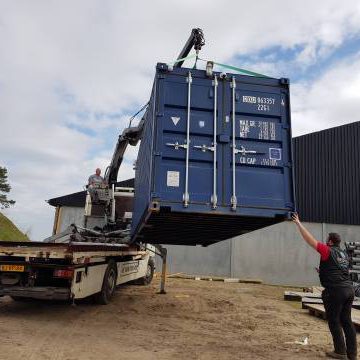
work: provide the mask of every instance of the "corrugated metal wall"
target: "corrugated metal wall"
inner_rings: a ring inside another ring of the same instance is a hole
[[[297,203],[298,211],[302,220],[312,222],[321,222],[339,224],[360,225],[360,121],[346,125],[294,138],[295,176]]]

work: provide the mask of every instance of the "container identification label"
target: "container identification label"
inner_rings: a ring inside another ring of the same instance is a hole
[[[254,113],[259,113],[273,115],[280,115],[281,112],[280,107],[281,102],[281,98],[279,94],[247,91],[245,90],[240,90],[238,93],[239,97],[238,98],[239,103],[238,108],[239,111],[242,111]]]
[[[270,105],[274,105],[275,103],[275,98],[269,97],[249,96],[243,95],[242,98],[242,102],[245,103],[256,104],[257,106],[257,110],[262,111],[270,111]]]
[[[180,173],[177,171],[167,171],[167,186],[170,187],[179,187],[180,183]]]

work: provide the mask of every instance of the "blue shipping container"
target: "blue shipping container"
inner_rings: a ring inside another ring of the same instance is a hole
[[[145,125],[136,165],[134,210],[132,228],[132,240],[158,244],[206,245],[283,221],[294,211],[294,204],[289,93],[289,80],[283,79],[263,78],[214,72],[209,78],[204,70],[181,68],[170,69],[166,64],[158,64],[149,106],[145,114]]]

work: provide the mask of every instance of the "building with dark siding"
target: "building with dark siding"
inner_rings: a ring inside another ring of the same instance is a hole
[[[360,122],[353,123],[293,138],[293,144],[295,159],[295,170],[297,205],[298,210],[304,220],[311,222],[356,225],[360,225]]]

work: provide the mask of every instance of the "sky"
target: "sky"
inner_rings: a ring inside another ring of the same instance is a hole
[[[290,78],[293,135],[296,136],[360,120],[360,1],[304,0],[231,1],[191,0],[176,1],[144,0],[32,0],[0,0],[0,166],[7,167],[12,188],[9,198],[16,200],[16,206],[3,212],[34,240],[41,240],[52,233],[54,209],[46,203],[47,199],[83,190],[88,177],[98,167],[105,169],[109,162],[118,136],[127,124],[129,117],[148,101],[153,80],[156,62],[174,62],[194,26],[203,28],[206,44],[201,53],[202,58],[232,65],[273,76]],[[136,149],[130,147],[118,178],[124,180],[133,176],[133,163],[136,158]]]

